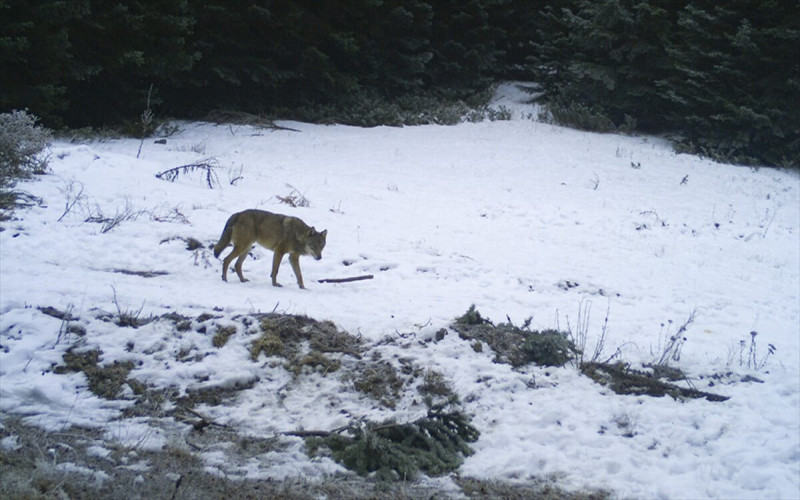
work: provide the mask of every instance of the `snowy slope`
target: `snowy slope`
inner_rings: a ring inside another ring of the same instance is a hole
[[[176,362],[175,351],[212,351],[209,335],[192,330],[178,337],[163,321],[132,330],[96,319],[100,312],[139,311],[142,317],[174,311],[189,316],[215,311],[224,321],[245,313],[275,311],[327,319],[370,342],[395,339],[379,347],[386,360],[402,356],[449,377],[482,434],[460,475],[515,480],[554,476],[566,488],[601,487],[627,498],[798,498],[800,487],[800,181],[796,173],[736,167],[676,153],[658,138],[585,133],[536,122],[512,84],[501,87],[498,101],[514,110],[514,120],[444,127],[372,128],[281,123],[292,131],[186,122],[162,145],[147,139],[137,160],[138,140],[116,140],[80,145],[57,141],[52,148],[51,173],[23,186],[45,205],[19,211],[0,234],[0,410],[49,428],[80,424],[107,428],[110,438],[158,449],[181,425],[117,418],[126,402],[101,400],[89,392],[82,374],[57,375],[49,371],[73,342],[102,348],[105,362],[132,360],[137,364],[130,376],[158,387],[181,388],[259,380],[230,407],[207,407],[209,415],[246,433],[336,428],[352,417],[413,419],[423,410],[406,405],[390,412],[353,391],[341,392],[329,379],[311,377],[285,399],[275,397],[287,383],[264,362],[250,362],[244,331],[227,346],[194,363]],[[657,361],[668,339],[694,313],[678,365],[697,387],[731,397],[725,403],[616,395],[579,374],[575,367],[510,369],[450,333],[441,342],[423,343],[474,303],[485,317],[519,324],[532,315],[532,329],[575,327],[588,310],[589,347],[599,339],[608,309],[605,358],[621,348],[622,358],[636,366]],[[301,259],[307,290],[297,289],[288,261],[280,267],[281,288],[270,287],[271,252],[257,247],[243,267],[248,283],[220,280],[221,264],[207,250],[187,251],[183,237],[213,244],[230,214],[250,207],[294,215],[329,233],[323,260]],[[306,458],[299,439],[291,438],[288,450],[236,468],[211,451],[203,459],[224,473],[257,477],[318,476],[341,469],[332,460]],[[203,172],[183,173],[174,183],[155,178],[155,173],[214,157],[218,184],[209,190]],[[71,311],[87,326],[86,338],[58,334],[62,322],[35,309],[48,306]],[[84,222],[91,215],[109,217],[127,212],[133,216],[103,234],[103,224]],[[374,274],[373,280],[321,285],[318,279]],[[311,206],[294,209],[275,198],[300,193]],[[757,369],[749,368],[751,332],[755,332]],[[120,271],[164,271],[153,278]],[[749,374],[763,383],[742,381]]]

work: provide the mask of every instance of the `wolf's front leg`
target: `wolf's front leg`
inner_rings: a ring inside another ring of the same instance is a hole
[[[305,289],[299,263],[299,254],[290,254],[289,259],[291,265],[297,279],[297,283],[301,289]]]

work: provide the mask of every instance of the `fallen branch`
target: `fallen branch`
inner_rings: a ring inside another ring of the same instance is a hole
[[[280,434],[288,436],[294,436],[303,438],[310,437],[327,437],[333,434],[339,434],[346,430],[350,428],[350,425],[340,427],[331,431],[313,430],[301,430],[281,432]]]
[[[301,437],[303,438],[310,437],[328,437],[334,434],[340,434],[346,431],[353,429],[353,425],[347,425],[329,431],[319,430],[300,430],[280,432],[281,435]],[[392,422],[374,426],[370,426],[369,429],[372,432],[376,432],[389,429],[402,428],[410,424],[402,424],[394,422]]]
[[[681,387],[674,384],[660,381],[652,374],[629,369],[624,363],[608,364],[589,362],[580,364],[580,371],[596,382],[606,386],[618,394],[637,395],[646,395],[657,397],[668,395],[675,399],[690,398],[694,399],[703,398],[713,402],[727,401],[730,397]]]
[[[213,189],[215,184],[220,185],[214,169],[218,168],[219,164],[216,158],[207,158],[197,162],[172,168],[155,174],[157,178],[171,182],[173,182],[178,178],[180,174],[186,174],[198,170],[205,171],[206,181],[209,188]]]
[[[192,424],[195,430],[201,430],[209,426],[214,426],[222,428],[227,428],[227,425],[218,423],[209,418],[193,409],[188,407],[183,407],[180,409],[192,415],[200,420]]]
[[[368,275],[364,275],[352,277],[344,278],[337,278],[323,279],[317,281],[320,283],[341,283],[372,279],[374,278],[374,275],[370,274]]]

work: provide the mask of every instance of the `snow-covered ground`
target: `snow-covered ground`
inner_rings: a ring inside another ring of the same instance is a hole
[[[103,350],[102,362],[135,361],[131,377],[156,387],[193,388],[257,380],[230,406],[204,408],[212,418],[248,433],[267,436],[296,429],[334,429],[354,418],[413,420],[425,410],[408,404],[391,411],[331,378],[308,376],[301,389],[278,395],[289,382],[269,362],[249,360],[247,332],[240,329],[225,348],[212,348],[210,334],[191,330],[178,335],[167,321],[127,329],[96,319],[103,312],[127,311],[144,317],[174,312],[193,317],[210,311],[229,322],[239,314],[276,311],[332,320],[338,327],[377,344],[385,360],[401,357],[446,374],[481,434],[459,474],[510,480],[551,477],[567,488],[607,488],[623,498],[800,498],[800,180],[797,173],[736,167],[673,152],[668,143],[657,138],[586,133],[541,123],[513,85],[500,86],[497,102],[513,110],[513,120],[441,126],[359,128],[280,122],[291,130],[258,129],[247,126],[179,122],[180,132],[157,144],[130,139],[83,144],[53,143],[49,174],[19,186],[45,201],[42,206],[17,211],[0,235],[0,410],[47,428],[80,425],[100,427],[125,445],[159,448],[170,440],[170,422],[118,418],[128,402],[99,399],[88,390],[84,374],[54,374],[52,368],[72,344]],[[440,342],[425,342],[474,303],[484,317],[521,324],[530,316],[532,329],[567,328],[587,319],[589,348],[599,339],[607,312],[604,358],[621,348],[622,358],[635,366],[658,361],[668,340],[692,316],[678,362],[697,388],[731,397],[725,402],[617,395],[580,375],[576,367],[513,369],[450,333]],[[257,247],[243,267],[248,283],[220,280],[221,264],[205,249],[187,252],[184,237],[215,243],[229,215],[250,207],[298,216],[329,235],[322,261],[300,259],[307,290],[297,289],[288,261],[279,269],[284,288],[270,286],[271,251]],[[234,468],[219,450],[203,454],[208,466],[222,473],[255,477],[319,476],[342,469],[329,459],[307,458],[299,438],[285,437],[291,446]],[[218,183],[210,190],[202,171],[183,173],[172,183],[155,177],[158,172],[214,157]],[[63,323],[36,308],[49,306],[70,311],[87,330],[86,337],[60,332]],[[127,213],[135,216],[104,233],[102,223],[84,222],[90,215],[110,217]],[[374,280],[322,285],[318,279],[374,274]],[[293,209],[276,198],[302,194],[311,206]],[[176,353],[203,352],[195,361],[176,360]],[[120,271],[164,271],[153,278]]]

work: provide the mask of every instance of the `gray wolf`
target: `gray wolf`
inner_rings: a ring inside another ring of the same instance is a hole
[[[242,265],[254,243],[274,251],[271,277],[273,286],[282,287],[277,281],[278,270],[283,256],[288,253],[290,262],[300,288],[305,289],[298,258],[302,255],[311,255],[317,260],[322,259],[322,251],[326,244],[327,229],[319,232],[314,227],[310,227],[298,218],[255,209],[249,209],[232,215],[226,223],[221,236],[214,248],[214,254],[216,258],[229,244],[233,243],[233,251],[223,259],[222,279],[227,282],[227,272],[232,259],[237,258],[234,268],[241,282],[247,282],[242,273]]]

